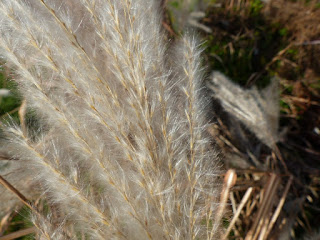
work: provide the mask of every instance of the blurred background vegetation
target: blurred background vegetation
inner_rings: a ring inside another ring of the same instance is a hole
[[[228,239],[276,239],[299,239],[320,229],[320,79],[320,1],[312,0],[182,0],[161,0],[164,11],[163,27],[173,41],[185,31],[195,31],[203,41],[204,52],[203,57],[207,73],[217,69],[245,89],[255,86],[261,89],[268,85],[272,77],[276,76],[280,83],[280,129],[283,133],[283,137],[278,144],[278,152],[263,145],[252,136],[249,131],[243,130],[252,146],[252,151],[238,143],[222,113],[220,118],[214,119],[213,130],[220,133],[215,135],[217,146],[225,157],[224,165],[226,170],[234,168],[238,177],[234,187],[230,190],[229,209],[224,225],[227,230],[239,206],[243,202],[244,206],[228,234]],[[0,119],[5,122],[10,116],[19,124],[18,112],[21,101],[16,91],[16,85],[11,81],[13,77],[9,66],[2,65],[0,77]],[[10,216],[10,222],[0,223],[0,236],[30,226],[26,220],[27,212],[25,208]],[[222,111],[217,104],[213,107],[213,111]],[[274,221],[272,229],[264,229],[263,226],[269,226]],[[242,164],[237,164],[235,159],[241,159]],[[28,239],[27,235],[18,239]],[[286,167],[282,167],[282,160]]]
[[[251,136],[250,132],[244,129],[247,146],[241,145],[231,125],[235,122],[226,119],[222,111],[214,122],[215,131],[220,132],[214,134],[218,146],[222,153],[226,170],[233,167],[236,171],[238,179],[230,194],[230,218],[225,219],[226,229],[230,225],[241,201],[246,205],[235,220],[229,235],[229,239],[303,239],[304,234],[320,231],[320,203],[319,198],[320,174],[320,1],[311,0],[175,0],[169,0],[164,4],[166,17],[164,25],[171,37],[175,38],[189,29],[195,28],[203,40],[204,52],[204,60],[208,73],[217,69],[246,90],[256,85],[260,90],[267,86],[273,77],[278,77],[280,85],[280,140],[277,145],[277,149],[268,149]],[[246,194],[252,186],[253,190],[249,198],[245,200]],[[272,230],[262,230],[274,221]],[[274,174],[279,182],[271,182]],[[274,192],[267,191],[272,183]],[[213,111],[219,111],[219,107],[215,106]],[[269,194],[267,201],[263,194]],[[319,235],[315,235],[313,239],[319,239]],[[239,157],[242,162],[239,166]]]

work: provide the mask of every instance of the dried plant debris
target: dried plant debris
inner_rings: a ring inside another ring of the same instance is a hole
[[[226,76],[219,72],[213,72],[211,80],[208,85],[213,92],[213,97],[219,100],[226,111],[240,121],[251,131],[265,144],[271,148],[273,148],[275,143],[278,141],[279,137],[278,133],[279,123],[279,104],[278,83],[278,79],[273,79],[270,85],[261,91],[259,91],[255,86],[250,89],[244,89],[231,81]]]

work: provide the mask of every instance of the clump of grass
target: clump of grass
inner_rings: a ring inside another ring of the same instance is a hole
[[[38,129],[28,129],[22,121],[21,127],[9,124],[4,129],[7,138],[2,142],[1,152],[18,163],[25,173],[32,177],[32,182],[41,192],[40,199],[44,199],[48,205],[49,211],[41,211],[38,205],[21,198],[33,211],[33,219],[39,239],[66,239],[70,238],[117,239],[214,239],[220,231],[220,221],[223,211],[218,209],[219,204],[218,159],[207,133],[206,107],[209,101],[203,94],[204,88],[198,43],[193,37],[185,36],[170,47],[164,40],[157,1],[130,1],[124,0],[92,1],[45,1],[41,0],[23,1],[4,0],[0,4],[0,53],[7,64],[14,68],[15,78],[27,107],[35,111],[39,121]],[[25,118],[22,110],[19,117]]]

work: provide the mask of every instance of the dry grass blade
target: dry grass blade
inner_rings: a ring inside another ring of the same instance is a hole
[[[280,150],[276,144],[273,145],[273,150],[276,156],[280,161],[285,170],[286,173],[288,173],[288,169],[284,159],[283,158]]]
[[[231,230],[239,217],[240,214],[243,208],[249,199],[253,190],[253,189],[251,186],[246,192],[239,205],[233,217],[233,218],[230,223],[222,239],[227,239],[228,236]]]
[[[6,188],[17,196],[27,207],[36,212],[36,211],[32,206],[27,198],[19,191],[7,181],[1,176],[0,177],[0,184],[1,184]]]
[[[290,177],[286,185],[284,190],[283,195],[282,195],[278,205],[271,219],[265,235],[264,239],[268,239],[267,238],[273,227],[281,211],[287,196],[289,190],[293,180],[293,176],[290,176]]]
[[[0,155],[0,160],[8,160],[8,157],[4,155]]]
[[[3,216],[0,222],[0,236],[4,235],[3,234],[9,226],[12,219],[16,214],[16,212],[8,212],[7,214]]]
[[[226,174],[224,180],[223,188],[221,194],[220,201],[220,205],[215,218],[215,225],[219,223],[221,220],[225,210],[227,201],[228,199],[231,188],[235,185],[237,179],[237,175],[234,169],[229,169]],[[212,226],[214,227],[216,226]]]
[[[273,198],[275,197],[277,188],[278,188],[279,182],[280,184],[279,179],[276,174],[271,174],[267,183],[264,189],[262,201],[254,221],[250,230],[246,236],[245,240],[255,240],[259,237],[260,233],[264,231],[266,221],[267,221],[270,209],[272,205]]]
[[[17,238],[25,236],[30,234],[35,233],[37,228],[35,227],[32,227],[25,229],[14,232],[1,237],[0,236],[0,240],[10,240],[17,239]]]

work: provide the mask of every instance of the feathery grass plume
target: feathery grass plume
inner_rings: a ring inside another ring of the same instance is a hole
[[[255,87],[245,90],[233,83],[225,76],[219,72],[213,72],[211,80],[208,85],[213,92],[213,97],[219,100],[226,111],[240,121],[260,139],[266,145],[273,149],[275,144],[278,140],[279,110],[279,103],[278,82],[275,78],[270,85],[261,91],[260,91]]]
[[[56,217],[50,214],[38,214],[34,213],[31,218],[32,221],[38,230],[37,232],[36,239],[43,240],[53,239],[58,240],[72,239],[76,239],[76,234],[71,227],[70,229],[69,227],[68,232],[67,232],[62,229],[65,227],[65,222],[63,221],[59,223],[53,223],[52,220],[53,218],[56,222],[57,221]]]
[[[59,222],[63,222],[63,227],[54,228],[50,221],[43,221],[37,216],[35,222],[41,238],[53,239],[72,238],[82,234],[91,239],[215,239],[219,230],[219,222],[214,219],[219,199],[217,156],[206,133],[205,106],[207,102],[203,97],[203,86],[197,42],[192,38],[185,37],[172,48],[167,47],[161,29],[158,1],[136,0],[65,1],[61,0],[3,0],[0,4],[0,54],[6,62],[14,66],[18,84],[29,108],[34,109],[41,120],[41,130],[36,135],[30,131],[26,133],[17,127],[7,126],[5,148],[13,150],[7,154],[18,159],[42,189],[44,198],[50,206],[55,206]]]

